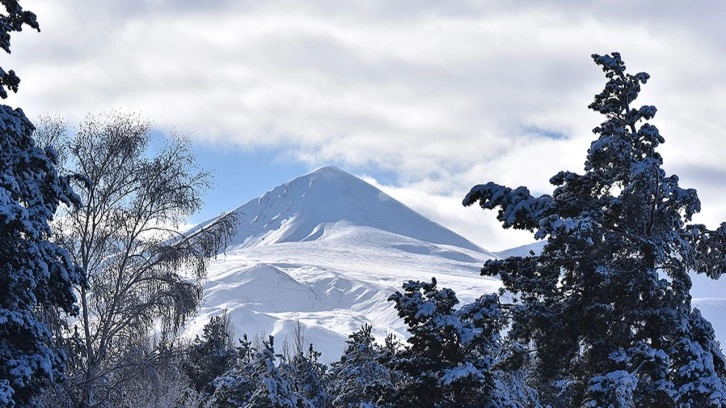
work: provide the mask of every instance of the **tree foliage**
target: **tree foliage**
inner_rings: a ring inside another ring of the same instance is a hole
[[[23,9],[18,0],[2,0],[1,2],[6,12],[5,14],[0,14],[0,46],[5,52],[10,53],[10,47],[11,33],[16,32],[20,32],[26,25],[40,32],[40,28],[34,13]],[[8,95],[6,89],[17,93],[20,80],[13,70],[6,71],[0,67],[0,98],[6,99]]]
[[[409,281],[403,285],[404,293],[397,292],[388,299],[394,302],[400,316],[408,326],[411,336],[407,341],[410,345],[397,353],[389,364],[406,376],[396,387],[394,405],[401,407],[444,407],[448,406],[467,407],[514,407],[537,406],[536,399],[531,399],[526,387],[519,389],[512,388],[501,369],[503,350],[500,334],[506,323],[496,294],[483,295],[472,303],[455,308],[459,302],[453,290],[446,288],[438,289],[436,279],[429,282]]]
[[[294,406],[323,408],[384,407],[476,407],[527,408],[540,406],[536,393],[526,384],[521,362],[517,362],[519,355],[513,344],[503,342],[500,333],[507,322],[496,295],[486,295],[469,304],[456,308],[459,302],[453,290],[437,288],[436,280],[429,282],[410,281],[404,284],[404,293],[396,292],[390,298],[409,328],[408,346],[404,346],[389,335],[383,344],[376,343],[369,325],[350,335],[343,356],[329,368],[318,361],[320,355],[311,344],[307,352],[303,353],[301,330],[296,333],[296,352],[291,358],[276,353],[272,337],[255,348],[244,337],[237,350],[237,357],[231,368],[211,381],[214,390],[207,405],[214,407]],[[196,341],[190,350],[195,353],[201,343]],[[223,350],[223,341],[216,341],[217,351]]]
[[[41,318],[44,313],[53,313],[59,309],[69,314],[76,314],[74,288],[83,284],[83,274],[66,251],[53,242],[50,224],[61,203],[71,207],[78,207],[81,201],[71,188],[71,176],[58,175],[57,157],[53,148],[45,149],[38,147],[33,138],[34,127],[21,110],[0,105],[0,295],[0,389],[0,406],[26,405],[38,391],[43,382],[60,380],[66,356],[56,349],[51,331]],[[17,1],[3,0],[2,4],[6,13],[0,15],[0,47],[9,53],[11,32],[21,31],[24,25],[39,29],[34,13],[22,9]],[[0,68],[0,98],[8,97],[6,88],[14,92],[18,89],[19,79],[12,70],[7,72]]]
[[[330,396],[328,392],[329,386],[327,380],[327,366],[319,361],[321,354],[319,351],[315,350],[312,343],[310,343],[307,351],[298,348],[295,355],[291,358],[287,367],[292,383],[293,389],[306,401],[313,407],[318,408],[330,407]]]
[[[325,407],[327,403],[322,387],[318,387],[320,381],[311,381],[310,374],[319,379],[322,366],[317,363],[317,355],[313,354],[309,357],[303,357],[309,362],[313,362],[314,366],[300,362],[292,366],[284,356],[275,352],[274,339],[271,335],[259,349],[254,349],[246,339],[242,340],[237,352],[240,357],[232,368],[214,380],[215,391],[208,405],[214,407],[231,407],[310,408]],[[308,387],[315,382],[316,388]],[[315,401],[323,405],[316,405],[311,401]]]
[[[204,395],[211,395],[214,391],[213,380],[224,373],[231,367],[236,355],[234,350],[229,343],[230,331],[228,315],[213,316],[203,329],[202,337],[197,336],[187,352],[187,357],[182,365],[183,369],[195,391]]]
[[[535,197],[524,187],[513,189],[492,183],[474,186],[464,200],[465,205],[479,204],[483,209],[498,209],[497,217],[504,227],[533,231],[536,238],[549,240],[540,255],[487,261],[481,274],[501,277],[505,287],[515,300],[510,336],[535,345],[537,381],[553,406],[726,406],[724,383],[726,362],[715,340],[712,327],[691,304],[689,270],[718,278],[726,264],[726,224],[713,231],[700,224],[688,224],[701,207],[695,190],[679,187],[679,177],[665,174],[657,147],[665,141],[655,126],[647,122],[656,114],[655,106],[632,107],[642,87],[650,77],[647,73],[629,74],[619,53],[607,55],[593,55],[594,62],[603,69],[607,83],[589,108],[605,115],[605,121],[593,130],[597,137],[589,147],[583,175],[563,170],[549,180],[555,187],[553,194]]]
[[[329,376],[330,393],[334,398],[331,404],[336,408],[355,408],[363,406],[377,407],[385,405],[387,401],[391,401],[396,389],[394,383],[395,379],[388,364],[392,360],[384,357],[380,346],[375,343],[371,325],[365,325],[359,330],[350,335],[344,352],[339,361],[332,365]]]
[[[54,380],[63,366],[64,356],[54,348],[51,333],[47,325],[40,321],[40,311],[58,308],[70,314],[76,314],[74,287],[82,286],[83,274],[66,251],[51,241],[51,229],[49,224],[61,202],[73,207],[80,204],[78,196],[73,193],[68,177],[59,176],[55,168],[53,151],[37,147],[32,138],[33,126],[20,110],[13,110],[6,106],[0,106],[0,294],[0,396],[0,402],[10,406],[12,401],[26,402],[38,386],[41,378]]]

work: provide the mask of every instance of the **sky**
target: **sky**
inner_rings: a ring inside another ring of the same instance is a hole
[[[42,32],[27,30],[12,36],[12,54],[3,56],[2,68],[15,70],[22,80],[19,93],[4,102],[24,109],[27,116],[60,115],[73,125],[90,114],[116,109],[140,113],[149,119],[160,136],[176,130],[191,137],[199,165],[214,174],[214,188],[207,192],[204,208],[188,221],[198,222],[235,208],[290,179],[330,163],[367,180],[429,218],[494,251],[534,241],[530,233],[500,229],[494,213],[461,206],[461,200],[472,186],[490,181],[514,187],[526,184],[535,195],[553,191],[547,180],[562,169],[581,172],[594,127],[605,119],[586,108],[606,81],[589,55],[620,51],[631,73],[646,71],[652,76],[637,103],[657,106],[658,113],[653,121],[667,141],[661,148],[666,173],[679,175],[682,187],[697,188],[704,210],[694,220],[715,228],[726,216],[726,163],[722,158],[726,149],[726,48],[725,1],[576,1],[572,0],[450,1],[371,0],[367,1],[123,0],[27,0],[21,5],[37,14]]]

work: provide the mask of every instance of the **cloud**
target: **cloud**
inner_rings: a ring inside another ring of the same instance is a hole
[[[76,121],[88,112],[119,107],[143,112],[161,129],[179,128],[191,132],[202,143],[283,150],[284,154],[315,166],[331,162],[368,171],[395,173],[395,186],[416,188],[433,197],[455,197],[475,184],[491,180],[506,184],[529,185],[534,191],[549,192],[548,178],[562,168],[580,172],[593,127],[603,120],[585,108],[605,81],[588,55],[619,50],[632,71],[649,71],[653,79],[644,87],[641,102],[660,108],[655,121],[668,141],[663,150],[667,166],[683,170],[703,163],[719,172],[726,168],[721,159],[726,143],[720,132],[726,127],[726,116],[721,114],[726,93],[722,16],[726,5],[695,1],[683,7],[677,3],[648,6],[645,2],[517,1],[513,2],[447,1],[340,1],[275,2],[229,1],[213,2],[154,0],[60,3],[40,0],[33,3],[43,31],[15,36],[9,63],[23,79],[20,93],[9,100],[31,115],[60,112]],[[715,188],[713,183],[694,178],[692,187]],[[720,191],[706,196],[726,199]],[[726,210],[712,216],[726,218]]]
[[[458,191],[454,193],[446,194],[429,193],[423,186],[394,186],[382,184],[370,177],[364,177],[364,179],[397,200],[402,202],[414,210],[491,251],[499,251],[534,242],[532,234],[525,231],[503,230],[496,218],[496,211],[483,211],[477,206],[466,208],[462,206],[462,200],[465,193]]]

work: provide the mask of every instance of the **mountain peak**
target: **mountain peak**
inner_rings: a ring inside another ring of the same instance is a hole
[[[232,242],[233,246],[246,246],[267,245],[284,242],[296,242],[314,240],[323,235],[327,227],[336,224],[344,224],[376,229],[432,243],[450,245],[477,251],[483,251],[480,247],[417,213],[363,180],[335,166],[328,165],[296,178],[271,190],[262,196],[243,205],[235,210],[240,219],[237,235]]]
[[[345,189],[361,183],[368,185],[365,181],[333,165],[327,165],[316,169],[304,175],[298,177],[283,185],[293,185],[297,184],[308,185],[310,189],[317,188],[321,188],[330,191]]]
[[[320,167],[319,168],[307,174],[332,174],[345,175],[352,176],[351,174],[345,171],[334,165],[328,165]]]

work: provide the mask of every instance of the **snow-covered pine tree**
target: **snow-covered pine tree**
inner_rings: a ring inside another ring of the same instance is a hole
[[[182,369],[188,378],[193,389],[204,396],[211,395],[214,391],[213,380],[230,369],[235,360],[235,351],[230,345],[229,339],[230,322],[227,314],[213,316],[203,329],[202,337],[197,336],[192,344],[188,348],[185,359],[182,363]]]
[[[393,367],[406,375],[395,396],[393,407],[496,407],[501,400],[495,379],[497,356],[500,350],[500,332],[504,324],[497,296],[493,294],[482,296],[474,302],[455,309],[459,302],[453,290],[446,288],[438,289],[436,280],[432,278],[431,282],[410,281],[403,284],[404,293],[397,292],[388,298],[393,301],[400,317],[404,319],[412,336],[408,339],[409,346],[397,353],[392,362]]]
[[[297,350],[295,356],[284,366],[286,375],[291,381],[295,392],[310,403],[314,408],[324,408],[329,407],[331,398],[328,393],[327,378],[326,374],[327,366],[319,361],[322,352],[315,350],[311,342],[306,353],[301,350]]]
[[[361,329],[351,334],[348,339],[346,348],[340,360],[332,365],[329,374],[330,393],[333,399],[332,404],[335,408],[358,408],[362,406],[375,407],[385,406],[385,402],[394,392],[393,378],[388,367],[380,362],[381,353],[380,346],[375,344],[371,325],[363,325]]]
[[[35,14],[21,7],[18,0],[3,0],[2,4],[7,14],[0,14],[0,46],[5,52],[10,53],[10,41],[12,32],[18,32],[22,31],[24,24],[40,32],[39,25]],[[6,99],[8,94],[5,88],[13,92],[17,92],[19,86],[20,80],[13,70],[6,71],[0,68],[0,98]]]
[[[701,207],[695,190],[681,188],[676,175],[666,176],[657,147],[665,141],[656,127],[646,122],[656,114],[655,106],[631,107],[649,77],[647,73],[629,74],[619,54],[593,55],[594,62],[603,69],[608,83],[589,108],[605,115],[606,120],[592,131],[598,136],[589,147],[583,175],[563,170],[551,178],[554,194],[535,197],[524,187],[513,189],[492,183],[473,187],[464,200],[464,205],[478,204],[485,209],[499,208],[497,217],[505,227],[533,231],[537,239],[549,239],[540,255],[488,261],[482,269],[482,275],[500,276],[507,291],[517,300],[512,309],[514,320],[509,336],[534,344],[536,360],[536,382],[541,386],[540,395],[553,406],[620,407],[640,406],[659,407],[701,407],[726,405],[724,382],[726,361],[717,344],[712,327],[691,304],[689,270],[718,278],[726,265],[726,223],[713,232],[702,225],[686,225]]]
[[[231,368],[224,373],[213,380],[214,391],[207,405],[216,408],[237,408],[245,405],[249,400],[256,385],[255,383],[253,362],[256,355],[256,350],[252,346],[252,342],[248,341],[246,333],[241,340],[239,338],[239,345],[236,349],[236,360]]]
[[[50,241],[51,229],[49,224],[61,202],[72,207],[81,203],[70,187],[69,178],[58,174],[56,167],[56,157],[53,149],[40,149],[32,138],[34,127],[21,110],[0,104],[0,295],[0,388],[0,406],[26,405],[43,381],[59,379],[64,363],[64,355],[55,349],[51,332],[39,317],[40,312],[61,309],[69,313],[75,313],[73,286],[82,284],[84,274],[71,260],[67,252]],[[10,53],[10,33],[22,30],[23,24],[38,29],[35,14],[24,10],[15,0],[3,0],[6,14],[0,15],[0,48]],[[8,97],[6,90],[17,91],[19,80],[13,71],[6,72],[0,68],[0,98]]]
[[[238,360],[236,365],[225,373],[214,380],[215,391],[208,405],[214,407],[235,408],[239,407],[250,408],[317,408],[302,393],[295,389],[295,380],[291,375],[295,370],[286,362],[284,357],[275,353],[274,339],[271,335],[268,341],[264,341],[260,350],[254,350],[245,338],[238,350]]]
[[[262,350],[259,350],[251,364],[252,369],[251,374],[255,381],[255,387],[245,407],[274,408],[295,408],[299,407],[314,408],[310,402],[295,391],[291,383],[289,376],[285,374],[291,370],[279,366],[276,361],[279,356],[275,353],[274,344],[274,339],[271,335],[268,341],[264,341]],[[287,365],[284,361],[279,364]]]

